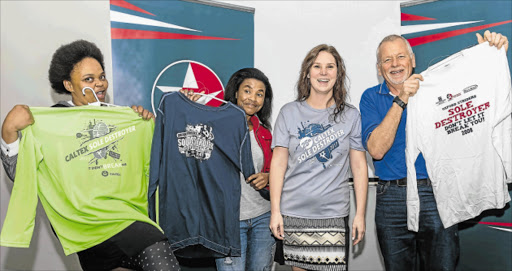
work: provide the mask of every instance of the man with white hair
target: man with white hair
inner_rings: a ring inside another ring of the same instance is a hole
[[[406,142],[406,134],[405,130],[407,113],[406,108],[409,98],[415,95],[419,88],[419,80],[423,81],[422,75],[412,73],[415,66],[415,57],[411,47],[406,39],[398,35],[389,35],[382,40],[377,49],[377,67],[379,75],[383,77],[385,82],[368,89],[363,93],[360,103],[363,145],[372,157],[376,173],[379,177],[375,220],[380,248],[384,259],[386,270],[414,270],[417,261],[416,254],[420,257],[419,261],[422,270],[455,270],[459,253],[459,242],[457,224],[445,229],[440,219],[435,199],[423,156],[419,155],[415,163],[418,190],[421,206],[418,232],[409,231],[407,227],[407,206],[406,202],[407,178],[407,171],[405,154]],[[508,49],[508,41],[505,36],[486,30],[483,37],[477,33],[478,44],[487,40],[491,46]]]

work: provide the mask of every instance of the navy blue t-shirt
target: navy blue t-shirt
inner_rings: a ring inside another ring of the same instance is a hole
[[[239,256],[241,253],[239,227],[240,179],[240,171],[247,178],[254,173],[248,127],[244,111],[232,103],[228,103],[219,107],[211,107],[192,102],[181,93],[177,92],[163,95],[158,109],[153,140],[150,166],[149,201],[149,212],[152,219],[156,219],[155,200],[157,186],[159,195],[159,223],[169,240],[176,255],[189,258]]]

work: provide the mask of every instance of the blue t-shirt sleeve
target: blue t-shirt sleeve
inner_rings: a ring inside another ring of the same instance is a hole
[[[375,101],[372,98],[368,90],[363,93],[361,98],[359,108],[361,112],[361,119],[362,143],[365,149],[368,150],[367,143],[370,135],[376,127],[380,124],[382,120],[377,109]]]
[[[286,123],[286,119],[284,110],[284,106],[280,111],[277,118],[274,126],[274,130],[271,148],[275,148],[276,146],[280,147],[284,147],[288,148],[289,146],[289,142],[290,136]]]

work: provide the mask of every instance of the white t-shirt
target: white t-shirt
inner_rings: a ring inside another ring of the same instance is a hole
[[[426,160],[427,171],[431,180],[439,214],[445,228],[460,222],[478,216],[484,209],[503,208],[510,199],[506,184],[512,181],[512,155],[511,82],[509,69],[504,48],[499,50],[484,43],[454,54],[422,73],[424,79],[416,95],[409,100],[406,131],[407,139],[406,155],[408,175],[407,196],[408,220],[408,229],[418,231],[420,204],[416,182],[416,175],[414,163],[420,151]]]

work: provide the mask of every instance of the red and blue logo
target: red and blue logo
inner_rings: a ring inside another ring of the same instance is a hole
[[[120,105],[141,105],[147,109],[156,107],[163,93],[183,88],[199,92],[203,91],[208,95],[202,98],[207,105],[218,106],[221,102],[215,99],[224,99],[223,85],[237,69],[248,67],[252,67],[254,62],[254,17],[252,12],[186,1],[152,1],[110,0],[110,7],[114,101]]]
[[[181,60],[170,64],[162,70],[156,79],[152,89],[152,98],[153,112],[156,113],[156,109],[163,93],[177,91],[181,89],[188,90],[192,90],[195,92],[204,92],[205,95],[199,98],[198,103],[205,104],[211,106],[218,106],[223,103],[217,99],[223,99],[224,95],[224,88],[219,78],[212,69],[201,63],[189,60]],[[175,74],[182,74],[182,69],[186,69],[186,73],[182,84],[177,86],[176,85],[166,84],[166,78],[171,78],[175,77]]]

